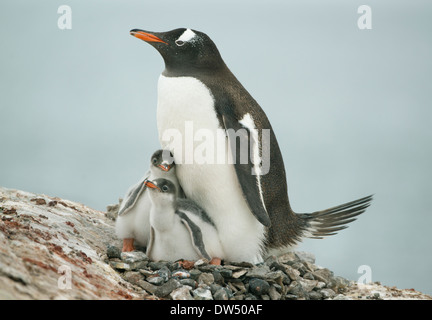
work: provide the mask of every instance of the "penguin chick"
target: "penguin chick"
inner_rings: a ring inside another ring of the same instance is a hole
[[[163,177],[172,181],[178,191],[178,196],[183,197],[183,193],[176,176],[175,164],[172,160],[172,154],[165,150],[159,149],[152,155],[149,169],[142,179],[136,184],[129,188],[120,206],[118,216],[116,222],[116,233],[119,238],[123,240],[123,247],[122,251],[131,251],[135,250],[134,245],[134,241],[139,245],[146,247],[148,244],[150,233],[149,218],[151,203],[145,184],[145,179],[155,179]]]
[[[167,179],[160,178],[152,181],[146,180],[145,184],[149,191],[149,194],[152,204],[150,211],[150,218],[151,234],[149,244],[146,252],[150,259],[157,261],[161,260],[174,261],[182,259],[187,260],[196,260],[201,258],[205,258],[212,261],[213,264],[218,264],[223,257],[223,251],[215,224],[210,218],[207,213],[192,201],[187,199],[179,199],[177,195],[176,185]]]

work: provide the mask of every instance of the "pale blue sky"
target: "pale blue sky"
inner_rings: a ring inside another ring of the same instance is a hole
[[[359,265],[370,265],[373,280],[403,288],[414,288],[432,294],[431,270],[432,184],[432,129],[432,36],[432,3],[425,1],[367,1],[372,9],[372,30],[359,30],[357,25],[359,1],[237,1],[165,1],[161,4],[155,1],[19,1],[3,0],[0,4],[0,137],[1,141],[0,186],[67,198],[100,210],[115,202],[147,169],[149,157],[158,146],[156,123],[156,84],[164,62],[152,47],[128,34],[132,27],[164,32],[178,27],[188,27],[205,32],[215,41],[226,63],[266,112],[277,135],[284,158],[292,207],[297,212],[316,211],[374,193],[376,198],[365,214],[338,235],[324,240],[307,240],[298,249],[315,253],[319,264],[334,270],[336,274],[355,280]],[[59,30],[57,8],[65,3],[72,8],[72,30]]]

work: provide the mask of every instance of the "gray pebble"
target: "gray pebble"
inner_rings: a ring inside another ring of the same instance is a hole
[[[116,258],[120,259],[121,257],[121,251],[118,247],[109,245],[107,248],[107,250],[106,255],[107,253],[108,258],[113,259],[111,258]]]
[[[152,261],[148,263],[148,267],[152,270],[158,270],[166,266],[168,267],[171,264],[168,262],[164,261],[160,261],[156,262]]]
[[[171,271],[167,268],[169,267],[165,266],[163,267],[157,271],[157,273],[162,279],[163,277],[164,282],[167,282],[171,276]]]
[[[264,280],[255,278],[254,278],[249,281],[249,291],[255,295],[259,296],[267,294],[269,292],[270,286],[268,282]]]
[[[180,287],[181,287],[181,283],[177,280],[172,278],[170,280],[157,288],[154,293],[157,296],[161,298],[162,298],[169,295],[172,291]]]
[[[158,287],[146,281],[142,280],[141,280],[136,284],[151,294],[154,294]]]
[[[309,298],[312,300],[321,300],[322,298],[322,294],[320,292],[316,291],[311,291],[309,294]]]
[[[210,289],[203,287],[198,287],[192,291],[193,296],[195,300],[213,300],[213,298]]]
[[[121,259],[126,263],[132,264],[133,263],[144,261],[148,261],[148,257],[147,256],[144,252],[138,251],[132,251],[130,252],[122,252],[121,255]]]
[[[214,299],[217,300],[229,300],[229,297],[228,290],[225,290],[227,289],[221,287],[221,288],[216,291],[213,295]]]
[[[180,279],[179,281],[182,285],[192,287],[190,288],[195,289],[198,285],[196,281],[190,278],[186,278],[184,279]]]
[[[170,294],[171,299],[176,300],[194,300],[190,293],[190,289],[188,286],[184,286],[173,290]]]
[[[213,274],[209,273],[201,273],[203,274],[199,275],[197,280],[198,282],[198,284],[204,284],[209,286],[210,285],[213,283],[214,283],[214,278]]]
[[[151,276],[153,277],[149,277],[146,279],[147,281],[148,282],[155,285],[159,286],[166,282],[163,277],[157,276]]]
[[[336,296],[336,294],[332,289],[326,288],[325,289],[321,289],[320,292],[322,295],[324,299],[330,299]]]

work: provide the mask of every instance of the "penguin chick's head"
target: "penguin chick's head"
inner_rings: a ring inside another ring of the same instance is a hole
[[[152,45],[162,56],[165,62],[166,70],[173,72],[177,72],[188,71],[196,69],[201,70],[217,70],[225,65],[215,44],[207,35],[201,32],[184,28],[181,28],[166,32],[151,32],[138,29],[131,29],[130,34]]]
[[[171,202],[175,200],[176,188],[174,184],[169,180],[160,178],[153,180],[145,180],[145,186],[149,188],[150,192],[150,196],[153,202],[157,202],[161,201],[166,202]]]
[[[174,168],[175,166],[174,159],[172,154],[169,150],[165,150],[161,149],[154,152],[154,153],[151,158],[151,166],[162,170],[166,172],[167,172]]]

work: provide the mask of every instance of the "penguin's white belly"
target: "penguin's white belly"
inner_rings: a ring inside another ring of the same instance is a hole
[[[137,201],[134,207],[130,211],[123,215],[117,217],[116,224],[116,232],[118,237],[122,239],[129,238],[133,238],[136,242],[138,244],[142,246],[147,246],[149,240],[150,234],[150,230],[149,219],[151,203],[148,192],[144,191],[144,193]]]
[[[158,230],[153,227],[153,235],[151,251],[146,252],[152,260],[157,261],[163,260],[166,261],[175,261],[180,259],[195,260],[201,258],[195,249],[192,243],[191,237],[188,231],[178,218],[176,222],[169,230]]]
[[[223,142],[225,148],[218,148],[214,142],[214,161],[207,163],[190,163],[190,147],[192,143],[195,154],[203,142],[201,133],[206,133],[206,137],[213,135],[214,139],[222,133],[215,111],[213,98],[207,87],[197,79],[190,77],[166,77],[161,75],[159,79],[158,92],[157,122],[161,146],[173,150],[178,178],[186,196],[194,201],[208,213],[215,223],[221,240],[225,256],[221,258],[231,261],[249,261],[255,263],[262,261],[262,250],[265,230],[262,224],[254,217],[245,200],[235,172],[235,167],[231,164],[217,162],[217,152],[228,150],[226,138]],[[175,151],[178,145],[174,145],[174,140],[168,141],[163,140],[176,132],[180,135],[183,154]],[[195,137],[197,141],[190,142]]]

